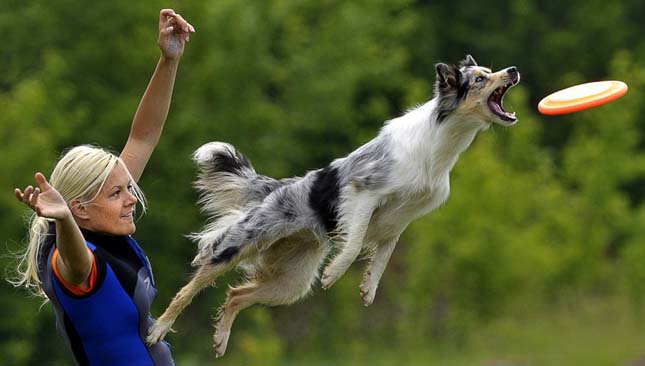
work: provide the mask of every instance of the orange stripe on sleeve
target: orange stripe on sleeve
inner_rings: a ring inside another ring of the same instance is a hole
[[[98,278],[98,271],[97,267],[96,260],[93,253],[88,246],[88,250],[92,256],[93,260],[92,262],[92,266],[89,278],[89,286],[86,290],[79,285],[75,285],[68,282],[60,275],[57,265],[57,261],[59,253],[57,248],[56,248],[52,257],[52,266],[54,273],[56,277],[64,287],[75,295],[82,296],[87,294],[92,291],[96,283],[96,279]]]

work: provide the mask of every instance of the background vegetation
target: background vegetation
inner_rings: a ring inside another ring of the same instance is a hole
[[[169,336],[179,365],[645,365],[645,133],[644,4],[641,0],[608,1],[594,0],[547,1],[277,0],[256,1],[214,0],[84,2],[76,0],[38,1],[3,0],[0,10],[0,66],[0,230],[4,233],[1,266],[11,270],[9,254],[24,245],[26,209],[13,198],[13,188],[32,184],[35,170],[49,172],[63,148],[92,142],[119,151],[127,137],[130,122],[157,59],[156,28],[158,9],[172,6],[196,26],[198,33],[192,38],[181,65],[166,131],[141,183],[149,198],[150,212],[140,221],[137,237],[151,257],[160,291],[153,311],[158,316],[187,277],[195,247],[183,236],[199,229],[204,219],[195,206],[196,196],[190,185],[196,174],[189,155],[204,142],[215,140],[231,142],[249,156],[259,172],[276,177],[299,175],[348,153],[375,135],[384,121],[431,98],[435,62],[458,62],[467,52],[494,70],[515,64],[522,73],[522,83],[507,95],[506,107],[519,113],[520,124],[508,129],[496,127],[480,135],[458,163],[452,175],[452,197],[439,212],[415,222],[405,233],[386,272],[374,305],[364,309],[357,292],[362,267],[360,262],[330,291],[315,290],[306,301],[283,308],[255,307],[240,314],[225,358],[214,360],[211,319],[233,274],[201,295],[176,323],[177,333]],[[4,282],[0,287],[0,349],[4,365],[71,365],[74,359],[56,332],[51,307]],[[534,107],[542,96],[573,83],[615,78],[629,83],[629,94],[612,104],[573,115],[550,117],[539,115]]]

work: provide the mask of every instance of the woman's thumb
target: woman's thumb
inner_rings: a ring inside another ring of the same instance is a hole
[[[44,192],[50,189],[52,187],[51,186],[47,181],[46,177],[41,173],[39,172],[35,174],[35,178],[42,192]]]

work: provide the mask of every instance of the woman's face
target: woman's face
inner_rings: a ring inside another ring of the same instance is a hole
[[[113,235],[130,235],[134,233],[136,229],[134,221],[134,212],[138,200],[132,193],[132,183],[126,169],[122,163],[117,163],[110,174],[98,195],[90,202],[86,206],[85,211],[87,215],[87,220],[83,220],[78,224],[86,229],[96,232]]]

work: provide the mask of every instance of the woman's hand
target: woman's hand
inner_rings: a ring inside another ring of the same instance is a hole
[[[35,189],[31,186],[26,187],[24,192],[17,188],[15,190],[16,198],[30,207],[39,216],[52,219],[57,219],[61,220],[71,217],[71,212],[66,202],[60,193],[48,183],[45,177],[42,173],[36,173],[35,178],[39,186]]]
[[[195,33],[195,28],[190,24],[180,15],[171,9],[164,9],[160,11],[159,28],[159,34],[158,43],[161,50],[162,54],[166,59],[175,60],[179,59],[183,55],[185,44],[190,40],[190,33]]]
[[[35,178],[39,187],[35,188],[28,186],[23,192],[19,189],[15,189],[16,198],[30,207],[38,216],[56,220],[56,244],[60,254],[57,264],[60,275],[65,281],[75,285],[79,285],[86,290],[89,286],[89,277],[94,259],[92,252],[88,250],[85,240],[66,202],[60,193],[48,183],[43,173],[36,173]]]

